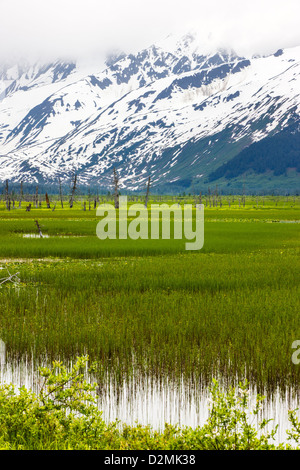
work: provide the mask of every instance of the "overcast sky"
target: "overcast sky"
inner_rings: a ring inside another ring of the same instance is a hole
[[[170,33],[185,32],[196,29],[204,39],[210,34],[219,45],[231,46],[239,53],[246,55],[256,53],[262,54],[275,52],[278,48],[300,45],[300,0],[253,0],[249,1],[239,0],[158,0],[81,0],[0,0],[0,58],[16,56],[31,57],[42,55],[44,59],[56,57],[85,58],[96,57],[112,49],[121,49],[127,52],[134,52],[150,45],[162,39]]]

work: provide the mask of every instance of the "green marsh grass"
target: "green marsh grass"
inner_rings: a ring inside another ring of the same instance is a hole
[[[187,252],[184,248],[184,240],[98,240],[95,233],[97,221],[95,211],[61,210],[34,209],[29,213],[19,209],[11,211],[0,210],[0,267],[9,266],[10,271],[20,273],[21,282],[20,286],[4,285],[0,291],[0,338],[5,342],[8,356],[12,358],[31,357],[39,364],[44,358],[72,360],[75,356],[88,353],[91,359],[99,362],[98,379],[103,380],[108,376],[119,382],[135,374],[178,380],[183,376],[186,380],[210,383],[212,376],[221,376],[230,383],[247,378],[261,390],[286,389],[299,386],[300,375],[299,366],[292,363],[292,342],[300,337],[299,307],[300,303],[299,224],[267,223],[282,220],[299,220],[299,204],[284,208],[285,200],[280,198],[277,207],[270,197],[264,208],[254,209],[249,202],[248,208],[205,208],[205,247],[199,252]],[[50,238],[40,239],[23,238],[23,234],[36,233],[35,219],[39,220],[43,231]]]

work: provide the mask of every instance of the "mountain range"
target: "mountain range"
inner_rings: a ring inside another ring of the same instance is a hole
[[[196,35],[189,34],[180,38],[169,37],[165,40],[135,54],[118,53],[111,55],[103,63],[88,65],[63,61],[44,64],[1,64],[0,72],[0,181],[54,184],[60,179],[67,183],[75,170],[81,184],[110,187],[113,167],[118,170],[121,188],[140,191],[144,188],[150,175],[153,190],[168,192],[205,190],[216,185],[226,192],[237,191],[244,187],[250,191],[268,190],[298,191],[300,166],[300,47],[281,49],[268,56],[241,57],[231,49],[200,44]]]

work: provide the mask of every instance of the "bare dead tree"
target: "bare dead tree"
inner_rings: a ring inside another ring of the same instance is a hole
[[[6,209],[9,210],[10,210],[9,197],[9,191],[8,180],[6,180],[5,187],[5,193]]]
[[[89,187],[88,193],[88,197],[89,211],[91,210],[91,192]]]
[[[147,208],[149,198],[150,188],[150,181],[151,183],[150,175],[148,179],[147,189],[145,203],[145,207]]]
[[[215,206],[218,207],[218,188],[216,184],[216,186],[214,198]]]
[[[50,202],[49,197],[46,191],[45,197],[47,206],[48,209],[50,209],[51,205],[50,207]]]
[[[62,190],[61,181],[59,177],[59,191],[61,204],[62,210],[63,208],[63,201]]]
[[[38,192],[38,186],[37,184],[36,188],[35,203],[37,209],[38,207],[38,201],[39,197]]]
[[[20,195],[19,204],[19,208],[21,208],[21,204],[23,199],[23,183],[21,180],[20,187]]]
[[[197,202],[195,192],[194,186],[194,182],[192,180],[192,194],[195,206],[196,206]]]
[[[72,208],[74,203],[74,199],[77,191],[77,175],[75,171],[74,171],[73,175],[72,186],[71,193],[69,201],[69,205],[71,209]]]
[[[39,234],[40,238],[43,238],[43,234],[42,233],[41,228],[37,220],[35,220],[35,223],[37,227]]]
[[[116,170],[114,166],[113,170],[114,188],[114,194],[115,208],[118,209],[119,207],[119,178]]]

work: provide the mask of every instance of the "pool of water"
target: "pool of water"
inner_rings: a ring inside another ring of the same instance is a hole
[[[22,234],[20,235],[24,238],[81,238],[86,237],[86,235],[55,235],[43,234],[43,236],[42,237],[38,234],[32,233],[28,233],[26,234]]]
[[[132,425],[138,422],[143,425],[151,425],[154,430],[162,430],[165,423],[182,426],[196,427],[205,423],[209,414],[209,403],[210,395],[207,386],[201,383],[188,383],[183,378],[178,382],[174,383],[165,378],[160,381],[151,377],[142,377],[137,376],[117,384],[109,378],[97,389],[98,407],[103,413],[103,417],[107,423],[116,420]],[[284,395],[278,390],[266,399],[259,420],[273,418],[267,429],[271,431],[278,423],[278,428],[275,443],[287,442],[286,430],[291,428],[288,419],[288,410],[298,408],[300,401],[300,397],[291,389]],[[6,362],[4,353],[0,346],[0,383],[12,383],[18,387],[23,386],[38,393],[43,381],[37,373],[37,368],[32,360],[26,360]],[[253,408],[255,403],[256,390],[253,386],[250,393],[250,403]],[[95,377],[86,376],[91,383],[97,381]],[[253,417],[253,424],[257,423],[256,418]]]

